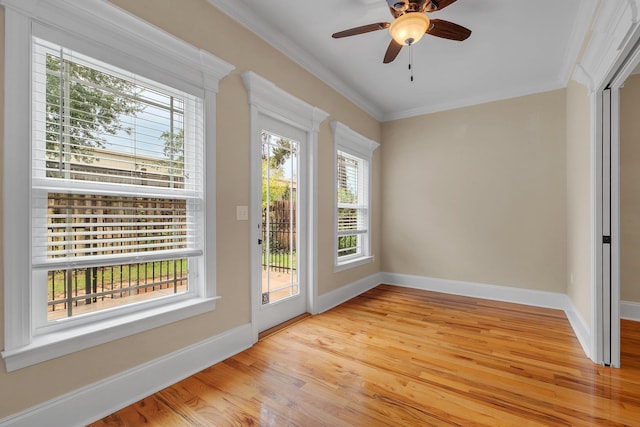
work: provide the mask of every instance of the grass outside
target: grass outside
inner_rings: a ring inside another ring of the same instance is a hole
[[[144,282],[154,278],[158,280],[171,278],[176,271],[184,275],[187,271],[187,259],[182,259],[175,261],[160,261],[136,264],[107,267],[99,267],[96,272],[97,276],[96,281],[99,285],[113,285],[116,287],[124,283],[133,283]],[[48,273],[48,288],[50,295],[50,301],[59,295],[64,295],[66,270],[57,270],[54,274]],[[91,273],[87,273],[87,270],[93,270],[93,268],[73,269],[73,277],[72,279],[74,287],[81,289],[85,289],[87,280]],[[54,298],[51,298],[51,291],[53,291]]]

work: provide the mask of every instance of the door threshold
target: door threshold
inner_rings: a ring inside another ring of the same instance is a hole
[[[258,337],[258,341],[268,337],[282,330],[311,316],[311,313],[304,313],[293,318],[275,326],[264,331],[259,333]]]

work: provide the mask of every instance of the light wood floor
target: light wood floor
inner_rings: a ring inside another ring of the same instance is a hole
[[[585,357],[563,312],[382,285],[324,314],[307,318],[257,343],[254,347],[132,405],[94,424],[98,426],[196,426],[258,425],[279,426],[412,426],[437,425],[485,426],[621,426],[640,426],[640,324],[622,321],[622,370],[596,366]]]

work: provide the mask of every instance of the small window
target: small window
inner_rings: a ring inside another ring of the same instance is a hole
[[[335,258],[336,270],[352,267],[368,262],[372,260],[370,245],[370,164],[373,150],[377,149],[378,144],[365,138],[335,121],[332,125],[335,140],[336,174],[336,254]]]
[[[368,186],[365,177],[365,172],[368,168],[368,164],[364,159],[352,156],[345,152],[338,150],[337,155],[337,196],[337,205],[338,245],[337,252],[338,262],[365,255],[368,241],[368,209],[368,195],[366,190]]]

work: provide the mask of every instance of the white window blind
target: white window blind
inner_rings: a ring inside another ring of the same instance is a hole
[[[337,150],[337,208],[338,258],[357,256],[362,254],[364,241],[363,237],[368,233],[368,194],[366,190],[368,186],[368,174],[364,173],[368,163],[365,160],[339,150]]]
[[[77,314],[162,296],[173,285],[173,293],[188,292],[188,270],[195,268],[189,260],[203,255],[203,101],[199,98],[109,65],[85,55],[34,37],[32,66],[33,108],[32,165],[32,264],[35,285],[48,287],[49,320]],[[80,306],[93,304],[90,311]]]

